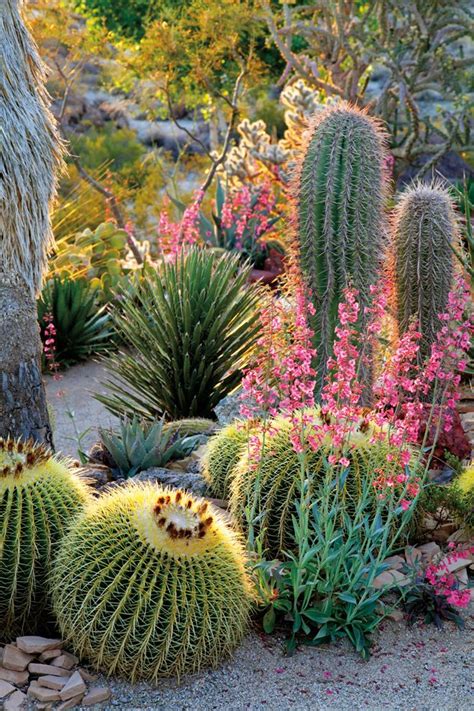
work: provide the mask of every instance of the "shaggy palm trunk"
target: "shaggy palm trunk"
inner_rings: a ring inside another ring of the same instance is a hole
[[[44,442],[52,447],[52,436],[40,366],[41,344],[36,317],[36,303],[30,292],[23,288],[13,285],[6,285],[0,274],[0,333],[1,337],[0,356],[0,435],[5,436],[9,434],[16,437],[20,436]]]
[[[47,251],[53,243],[49,211],[56,192],[56,172],[61,162],[62,148],[48,104],[49,98],[44,87],[45,73],[35,45],[21,16],[22,0],[0,0],[0,436],[20,436],[51,444],[52,440],[40,363],[41,349],[36,311],[36,300],[47,265]]]

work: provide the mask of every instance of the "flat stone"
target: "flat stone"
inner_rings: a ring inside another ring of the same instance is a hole
[[[82,678],[87,682],[92,682],[97,681],[98,677],[98,675],[92,673],[83,668],[79,668],[78,671]]]
[[[23,686],[28,680],[29,675],[27,671],[16,671],[7,669],[2,666],[0,669],[0,679],[19,686]]]
[[[448,562],[449,559],[443,559],[440,564],[440,567],[450,573],[458,571],[469,566],[471,562],[473,562],[470,556],[464,558],[459,558],[459,559]]]
[[[60,701],[59,691],[54,689],[44,687],[38,684],[39,685],[30,685],[28,691],[28,695],[30,698],[34,698],[43,703],[53,702]]]
[[[38,683],[39,685],[45,687],[57,690],[61,690],[67,683],[68,679],[64,677],[49,675],[39,676]]]
[[[107,687],[92,687],[82,700],[82,706],[90,706],[101,703],[109,699],[111,695],[111,690]]]
[[[401,622],[404,618],[404,615],[402,611],[398,609],[393,609],[387,616],[387,618],[397,622]]]
[[[429,562],[430,561],[441,552],[440,546],[436,542],[432,541],[421,545],[417,547],[417,550],[421,552],[423,559]]]
[[[63,643],[58,639],[50,639],[39,636],[24,636],[16,638],[16,644],[19,649],[29,654],[40,654],[50,649],[61,648]]]
[[[22,651],[12,644],[7,644],[4,649],[2,664],[5,668],[16,671],[24,671],[30,662],[34,659],[34,655],[28,654]]]
[[[25,694],[19,690],[17,690],[5,700],[3,707],[3,711],[17,711],[23,707],[25,703],[27,698]]]
[[[374,579],[372,584],[375,589],[380,589],[386,586],[406,586],[410,581],[404,574],[397,570],[388,570],[383,572]]]
[[[164,468],[154,467],[140,472],[133,477],[134,481],[155,482],[168,486],[188,490],[198,495],[202,495],[206,493],[208,487],[207,483],[199,473],[187,472],[177,472]]]
[[[407,546],[405,549],[405,557],[406,561],[409,566],[414,567],[421,562],[422,558],[422,552],[412,546]]]
[[[63,652],[60,656],[54,659],[51,663],[54,666],[61,667],[65,669],[70,670],[79,663],[79,659],[74,655],[67,652]]]
[[[14,686],[10,683],[6,681],[2,680],[0,680],[0,699],[3,699],[16,690]]]
[[[40,655],[39,657],[39,661],[43,663],[44,662],[48,662],[53,659],[62,655],[62,651],[59,647],[55,649],[47,650]]]
[[[44,675],[52,675],[69,677],[70,675],[69,671],[60,667],[54,666],[48,664],[44,664],[32,662],[28,665],[28,670],[31,674]]]
[[[82,697],[87,690],[86,685],[79,672],[75,671],[67,683],[59,693],[62,701],[66,701],[79,695]]]
[[[403,556],[398,555],[394,555],[389,557],[388,557],[383,561],[384,563],[389,565],[391,569],[398,570],[405,564],[405,560]]]
[[[83,694],[80,694],[76,696],[63,702],[56,707],[56,711],[64,711],[67,709],[72,708],[82,703]]]

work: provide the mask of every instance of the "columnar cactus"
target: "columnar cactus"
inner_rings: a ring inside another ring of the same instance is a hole
[[[309,129],[294,182],[294,197],[296,205],[296,229],[302,270],[315,300],[316,314],[314,318],[315,346],[317,350],[318,394],[324,382],[328,359],[332,353],[335,331],[338,321],[338,308],[344,288],[350,283],[358,290],[362,307],[371,304],[370,286],[377,282],[385,245],[383,222],[383,167],[385,134],[380,125],[364,112],[343,102],[325,109],[317,113]],[[361,308],[360,328],[364,327],[365,319]]]
[[[80,479],[69,471],[66,464],[54,457],[42,446],[10,439],[0,441],[0,640],[6,640],[27,629],[32,631],[37,623],[39,614],[47,604],[47,583],[53,555],[59,542],[75,515],[81,511],[88,498],[87,487]]]
[[[159,677],[196,672],[204,666],[215,665],[235,648],[245,633],[252,598],[250,584],[245,571],[244,550],[235,533],[226,525],[216,509],[202,499],[197,499],[179,490],[163,489],[149,484],[130,486],[110,493],[88,508],[76,522],[63,542],[52,577],[53,605],[61,631],[78,655],[109,674],[115,673],[133,681],[140,678],[155,681]]]
[[[428,185],[416,184],[403,191],[396,208],[393,229],[393,278],[395,290],[396,312],[399,331],[402,335],[407,330],[412,320],[417,318],[421,337],[419,355],[420,361],[424,360],[429,353],[440,325],[439,314],[446,309],[449,292],[452,286],[454,273],[454,261],[453,250],[459,239],[457,221],[453,203],[448,191],[438,182]]]

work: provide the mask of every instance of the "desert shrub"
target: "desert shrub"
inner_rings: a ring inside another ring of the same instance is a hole
[[[171,262],[162,264],[155,272],[149,271],[134,290],[124,293],[121,301],[114,308],[114,325],[123,341],[133,351],[113,355],[109,364],[108,394],[95,396],[114,414],[156,419],[164,414],[170,418],[201,416],[213,417],[214,408],[223,397],[240,383],[241,373],[257,335],[259,290],[247,284],[249,267],[239,268],[239,258],[195,248],[182,253]]]

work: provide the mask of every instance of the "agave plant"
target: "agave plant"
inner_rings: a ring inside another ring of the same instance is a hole
[[[84,279],[72,279],[55,277],[47,282],[37,303],[39,323],[43,342],[48,338],[47,327],[49,322],[53,322],[55,331],[54,342],[54,361],[60,365],[67,366],[88,358],[93,354],[104,353],[109,349],[113,332],[109,315],[106,311],[104,306],[98,307],[96,301],[96,290]]]
[[[199,435],[179,437],[175,432],[166,429],[163,417],[156,423],[143,422],[135,415],[131,420],[124,418],[120,424],[120,430],[117,432],[100,429],[99,433],[102,445],[107,451],[115,466],[114,468],[125,478],[129,478],[140,472],[152,467],[164,467],[169,461],[186,457],[203,441],[203,436]]]
[[[148,271],[132,291],[123,292],[113,311],[115,325],[120,338],[133,351],[114,354],[108,364],[112,377],[105,385],[110,394],[95,395],[111,412],[119,416],[137,416],[152,420],[165,414],[171,419],[187,417],[213,417],[215,407],[221,399],[239,385],[242,369],[258,336],[258,318],[259,288],[246,283],[251,267],[240,265],[238,256],[216,253],[211,250],[192,248],[155,272]]]

